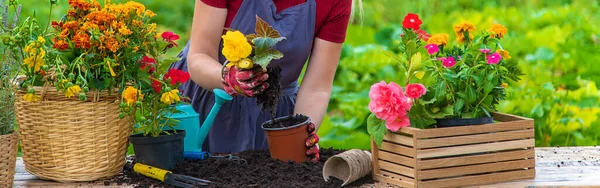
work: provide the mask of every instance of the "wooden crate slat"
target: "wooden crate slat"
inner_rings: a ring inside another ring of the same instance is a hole
[[[379,163],[379,170],[384,170],[392,172],[406,176],[415,178],[414,177],[414,170],[415,169],[406,167],[396,164],[385,161],[380,160]]]
[[[527,150],[509,151],[473,156],[467,156],[447,158],[438,159],[422,160],[417,160],[417,166],[421,169],[426,169],[447,167],[456,166],[476,164],[480,164],[484,163],[505,161],[512,160],[529,158],[530,159],[535,159],[535,152],[533,148]]]
[[[526,170],[522,170],[505,172],[501,172],[489,174],[478,175],[444,179],[438,180],[424,181],[420,181],[418,184],[419,187],[456,187],[473,185],[492,184],[490,183],[504,182],[521,179],[527,179],[535,177],[535,169],[528,169]]]
[[[417,128],[411,127],[404,127],[402,128],[395,132],[395,133],[400,134],[404,134],[413,135],[417,134],[415,133],[422,130]]]
[[[415,165],[415,159],[392,153],[385,151],[379,151],[378,154],[378,158],[383,160],[392,161],[396,163],[401,164],[407,166],[414,167]]]
[[[489,133],[485,133],[477,135],[458,136],[430,139],[425,139],[417,141],[417,149],[425,148],[429,148],[449,146],[469,144],[482,143],[495,141],[499,141],[514,140],[524,138],[534,138],[534,129],[526,129],[524,130],[520,130],[503,132]]]
[[[377,145],[374,140],[371,140],[372,154],[372,160],[373,172],[374,174],[378,174],[379,173],[379,169],[377,167],[379,166],[378,161],[380,151]]]
[[[397,144],[391,143],[392,142],[383,141],[380,150],[387,151],[394,153],[396,153],[412,157],[415,157],[415,149],[413,148]]]
[[[464,126],[445,128],[425,129],[419,130],[415,137],[420,138],[426,138],[443,137],[463,135],[474,134],[487,133],[501,131],[518,130],[534,128],[534,122],[529,120],[519,120],[521,121],[504,122],[481,125]]]
[[[401,179],[401,180],[388,177],[387,177],[380,175],[374,175],[373,178],[376,181],[383,183],[388,183],[405,187],[414,187],[414,183],[412,181]]]
[[[413,147],[414,146],[413,139],[412,137],[402,135],[393,133],[389,133],[384,136],[384,140],[400,144]]]
[[[497,112],[493,112],[492,115],[493,119],[502,122],[518,121],[523,120],[532,120],[534,119],[523,117],[522,117],[510,114],[503,113]]]
[[[469,154],[484,152],[506,150],[523,148],[534,147],[534,139],[527,139],[525,140],[521,140],[500,142],[492,143],[480,144],[461,146],[443,148],[429,149],[421,150],[417,150],[417,158],[421,159],[422,158],[428,158],[450,156],[454,155]]]
[[[437,178],[442,178],[458,176],[473,174],[479,174],[489,172],[497,172],[501,171],[514,170],[526,168],[530,168],[535,167],[535,159],[529,159],[527,160],[522,160],[491,163],[484,164],[455,167],[439,169],[425,170],[419,171],[418,174],[419,179],[422,180]]]

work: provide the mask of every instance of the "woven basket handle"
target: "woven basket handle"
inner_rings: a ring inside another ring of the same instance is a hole
[[[52,84],[48,82],[47,82],[43,85],[41,93],[41,99],[43,100],[45,99],[45,95],[46,95],[48,89]]]

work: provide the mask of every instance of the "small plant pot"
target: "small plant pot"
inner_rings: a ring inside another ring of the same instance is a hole
[[[459,126],[480,125],[493,123],[493,118],[491,117],[483,117],[479,118],[454,118],[440,119],[436,119],[436,128],[455,127]]]
[[[167,170],[172,170],[178,163],[183,162],[184,146],[184,139],[187,133],[183,130],[177,130],[177,132],[171,131],[167,131],[171,135],[162,134],[158,137],[144,136],[143,134],[139,134],[130,136],[130,141],[133,145],[135,156],[135,162]]]
[[[262,126],[266,133],[270,153],[271,157],[286,162],[292,161],[296,163],[300,163],[308,161],[308,157],[306,154],[307,149],[305,142],[309,135],[307,130],[307,126],[310,121],[309,117],[302,115],[296,115],[292,116],[289,116],[277,118],[274,120],[265,122]]]

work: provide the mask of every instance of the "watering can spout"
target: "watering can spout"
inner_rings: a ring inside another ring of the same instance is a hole
[[[229,101],[230,101],[234,98],[228,94],[223,90],[219,89],[215,89],[213,90],[215,99],[215,103],[212,108],[208,115],[204,120],[198,132],[198,136],[199,146],[201,148],[213,124],[215,118],[222,105]]]

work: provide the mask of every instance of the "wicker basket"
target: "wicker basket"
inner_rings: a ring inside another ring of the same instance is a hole
[[[18,133],[21,144],[24,163],[27,171],[43,179],[64,182],[92,181],[107,177],[113,176],[121,172],[125,163],[129,137],[133,126],[132,118],[128,117],[121,119],[118,116],[120,112],[118,98],[115,91],[111,94],[104,92],[91,92],[87,94],[88,101],[80,101],[78,97],[66,98],[62,92],[58,91],[53,87],[35,87],[36,93],[41,95],[41,99],[35,103],[22,100],[23,92],[17,92],[16,110],[19,127]]]
[[[12,187],[13,185],[15,170],[16,161],[17,153],[17,132],[11,134],[5,135],[0,135],[0,187]]]

